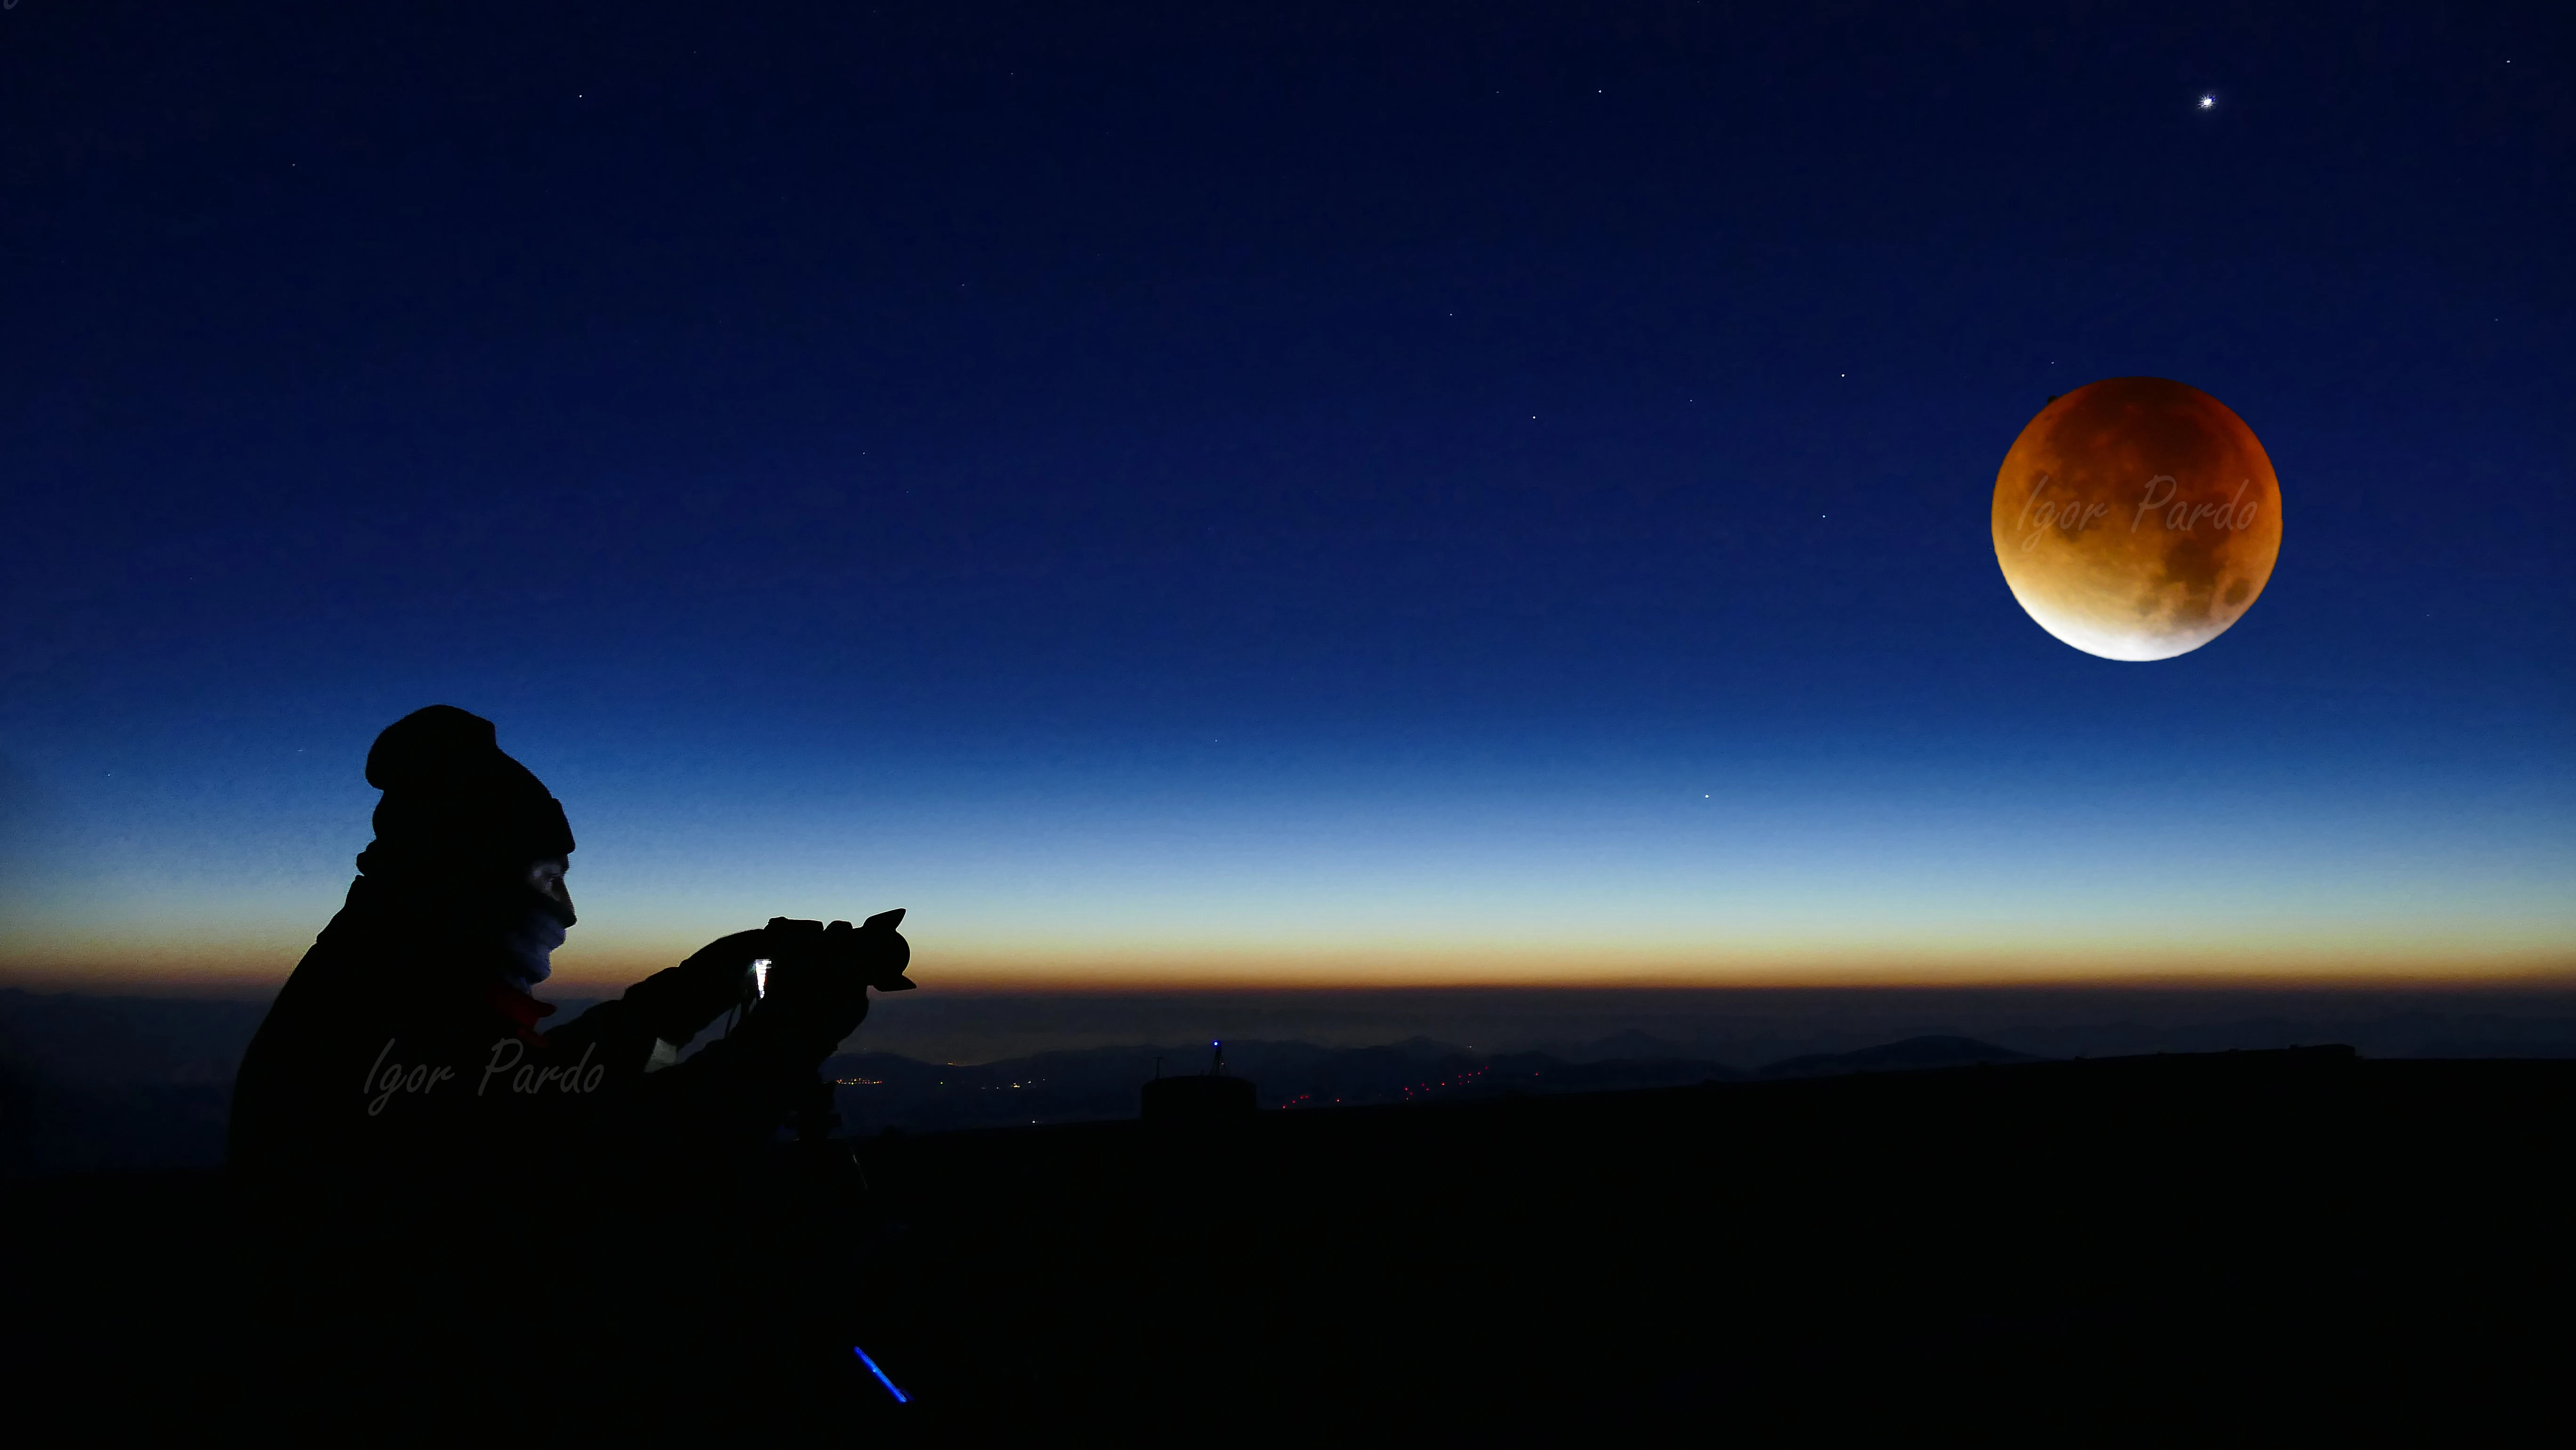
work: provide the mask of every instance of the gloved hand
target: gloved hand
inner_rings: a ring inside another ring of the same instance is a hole
[[[765,991],[750,1025],[760,1037],[780,1042],[796,1053],[826,1054],[865,1019],[867,987],[889,991],[910,989],[915,985],[902,975],[909,960],[909,943],[894,929],[904,914],[900,909],[875,916],[855,928],[845,920],[825,924],[777,917],[763,933],[763,953],[771,959]]]
[[[627,991],[623,997],[653,1034],[676,1045],[687,1043],[716,1018],[739,1003],[747,991],[751,961],[769,954],[769,932],[764,929],[735,933],[708,944],[678,966],[655,974]]]

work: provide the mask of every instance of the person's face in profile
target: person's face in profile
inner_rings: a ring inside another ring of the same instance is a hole
[[[564,879],[568,868],[568,858],[558,857],[537,860],[529,865],[526,878],[527,884],[542,897],[561,905],[567,918],[572,914],[573,903]]]

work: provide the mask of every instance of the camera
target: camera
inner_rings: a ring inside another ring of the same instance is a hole
[[[829,923],[780,917],[772,918],[764,929],[763,959],[821,957],[835,966],[847,965],[858,970],[867,986],[886,992],[910,990],[917,986],[903,973],[909,962],[909,946],[896,931],[906,912],[900,908],[872,916],[854,927],[843,920]]]

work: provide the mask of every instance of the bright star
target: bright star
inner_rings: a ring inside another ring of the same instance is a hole
[[[2205,111],[2215,108],[2215,95],[2205,95],[2199,99],[2198,108]]]

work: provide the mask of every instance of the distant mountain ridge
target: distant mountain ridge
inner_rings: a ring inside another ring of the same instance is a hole
[[[2086,1025],[2018,1018],[1992,1027],[2021,1050],[1966,1036],[1904,1036],[1907,1029],[1986,1030],[1970,1018],[1906,1021],[1883,1015],[1830,1028],[1786,1021],[1716,1030],[1687,1013],[1603,1035],[1549,1039],[1500,1034],[1515,1050],[1497,1054],[1423,1035],[1371,1047],[1337,1048],[1284,1038],[1227,1042],[1232,1071],[1255,1082],[1267,1108],[1418,1102],[1895,1072],[2063,1058],[2278,1048],[2300,1043],[2349,1042],[2366,1058],[2576,1058],[2576,1017],[2555,997],[2522,1013],[2405,1009],[2346,1018],[2252,1015],[2191,1024],[2112,1018]],[[233,1071],[267,1004],[247,997],[194,998],[46,992],[0,987],[0,1178],[85,1170],[214,1166],[222,1161]],[[1048,1052],[958,1067],[890,1053],[853,1053],[832,1060],[845,1134],[1133,1118],[1141,1084],[1156,1073],[1204,1071],[1210,1049],[1203,1041]],[[565,1020],[589,1004],[574,996],[557,1002]]]
[[[885,1127],[922,1131],[1134,1117],[1141,1085],[1154,1076],[1201,1072],[1210,1064],[1211,1048],[1138,1045],[1052,1052],[982,1064],[931,1064],[888,1053],[843,1054],[827,1061],[824,1073],[839,1084],[836,1100],[846,1131],[869,1132]],[[1573,1063],[1536,1051],[1485,1054],[1425,1037],[1360,1048],[1330,1048],[1302,1042],[1227,1041],[1227,1070],[1255,1082],[1261,1107],[1279,1109],[1478,1099],[1524,1093],[1583,1092],[1744,1080],[1747,1074],[1727,1064],[1686,1058],[1608,1059]]]
[[[1763,1066],[1755,1076],[1766,1080],[1834,1076],[1854,1073],[1932,1070],[1967,1066],[2034,1062],[2047,1059],[1959,1036],[1927,1035],[1854,1052],[1802,1055]]]
[[[255,1002],[128,999],[36,994],[10,989],[0,996],[0,1174],[220,1164],[232,1069],[265,1007]],[[1231,1073],[1254,1081],[1263,1108],[1293,1110],[1335,1106],[1465,1101],[1522,1094],[1560,1094],[2032,1060],[2028,1055],[1963,1038],[1918,1038],[1857,1052],[1798,1056],[1751,1073],[1634,1029],[1591,1040],[1495,1054],[1425,1036],[1365,1047],[1327,1047],[1301,1041],[1237,1040],[1225,1046]],[[1133,1118],[1142,1084],[1155,1075],[1205,1071],[1210,1045],[1141,1045],[1055,1051],[972,1065],[940,1064],[880,1051],[837,1055],[826,1063],[845,1133],[912,1132]]]
[[[1484,1053],[1427,1037],[1371,1047],[1331,1048],[1302,1042],[1230,1041],[1225,1044],[1228,1071],[1255,1082],[1261,1108],[1286,1110],[1396,1103],[1468,1101],[1519,1094],[1560,1094],[2032,1062],[2042,1058],[1959,1036],[1924,1036],[1850,1053],[1805,1055],[1774,1063],[1752,1074],[1728,1064],[1684,1056],[1611,1056],[1615,1052],[1670,1051],[1674,1046],[1632,1031],[1574,1049],[1581,1060],[1535,1051]],[[827,1061],[824,1072],[839,1084],[836,1100],[846,1132],[929,1131],[1134,1117],[1142,1083],[1154,1076],[1205,1071],[1211,1048],[1140,1045],[1051,1052],[981,1064],[931,1064],[889,1053],[844,1054]]]

